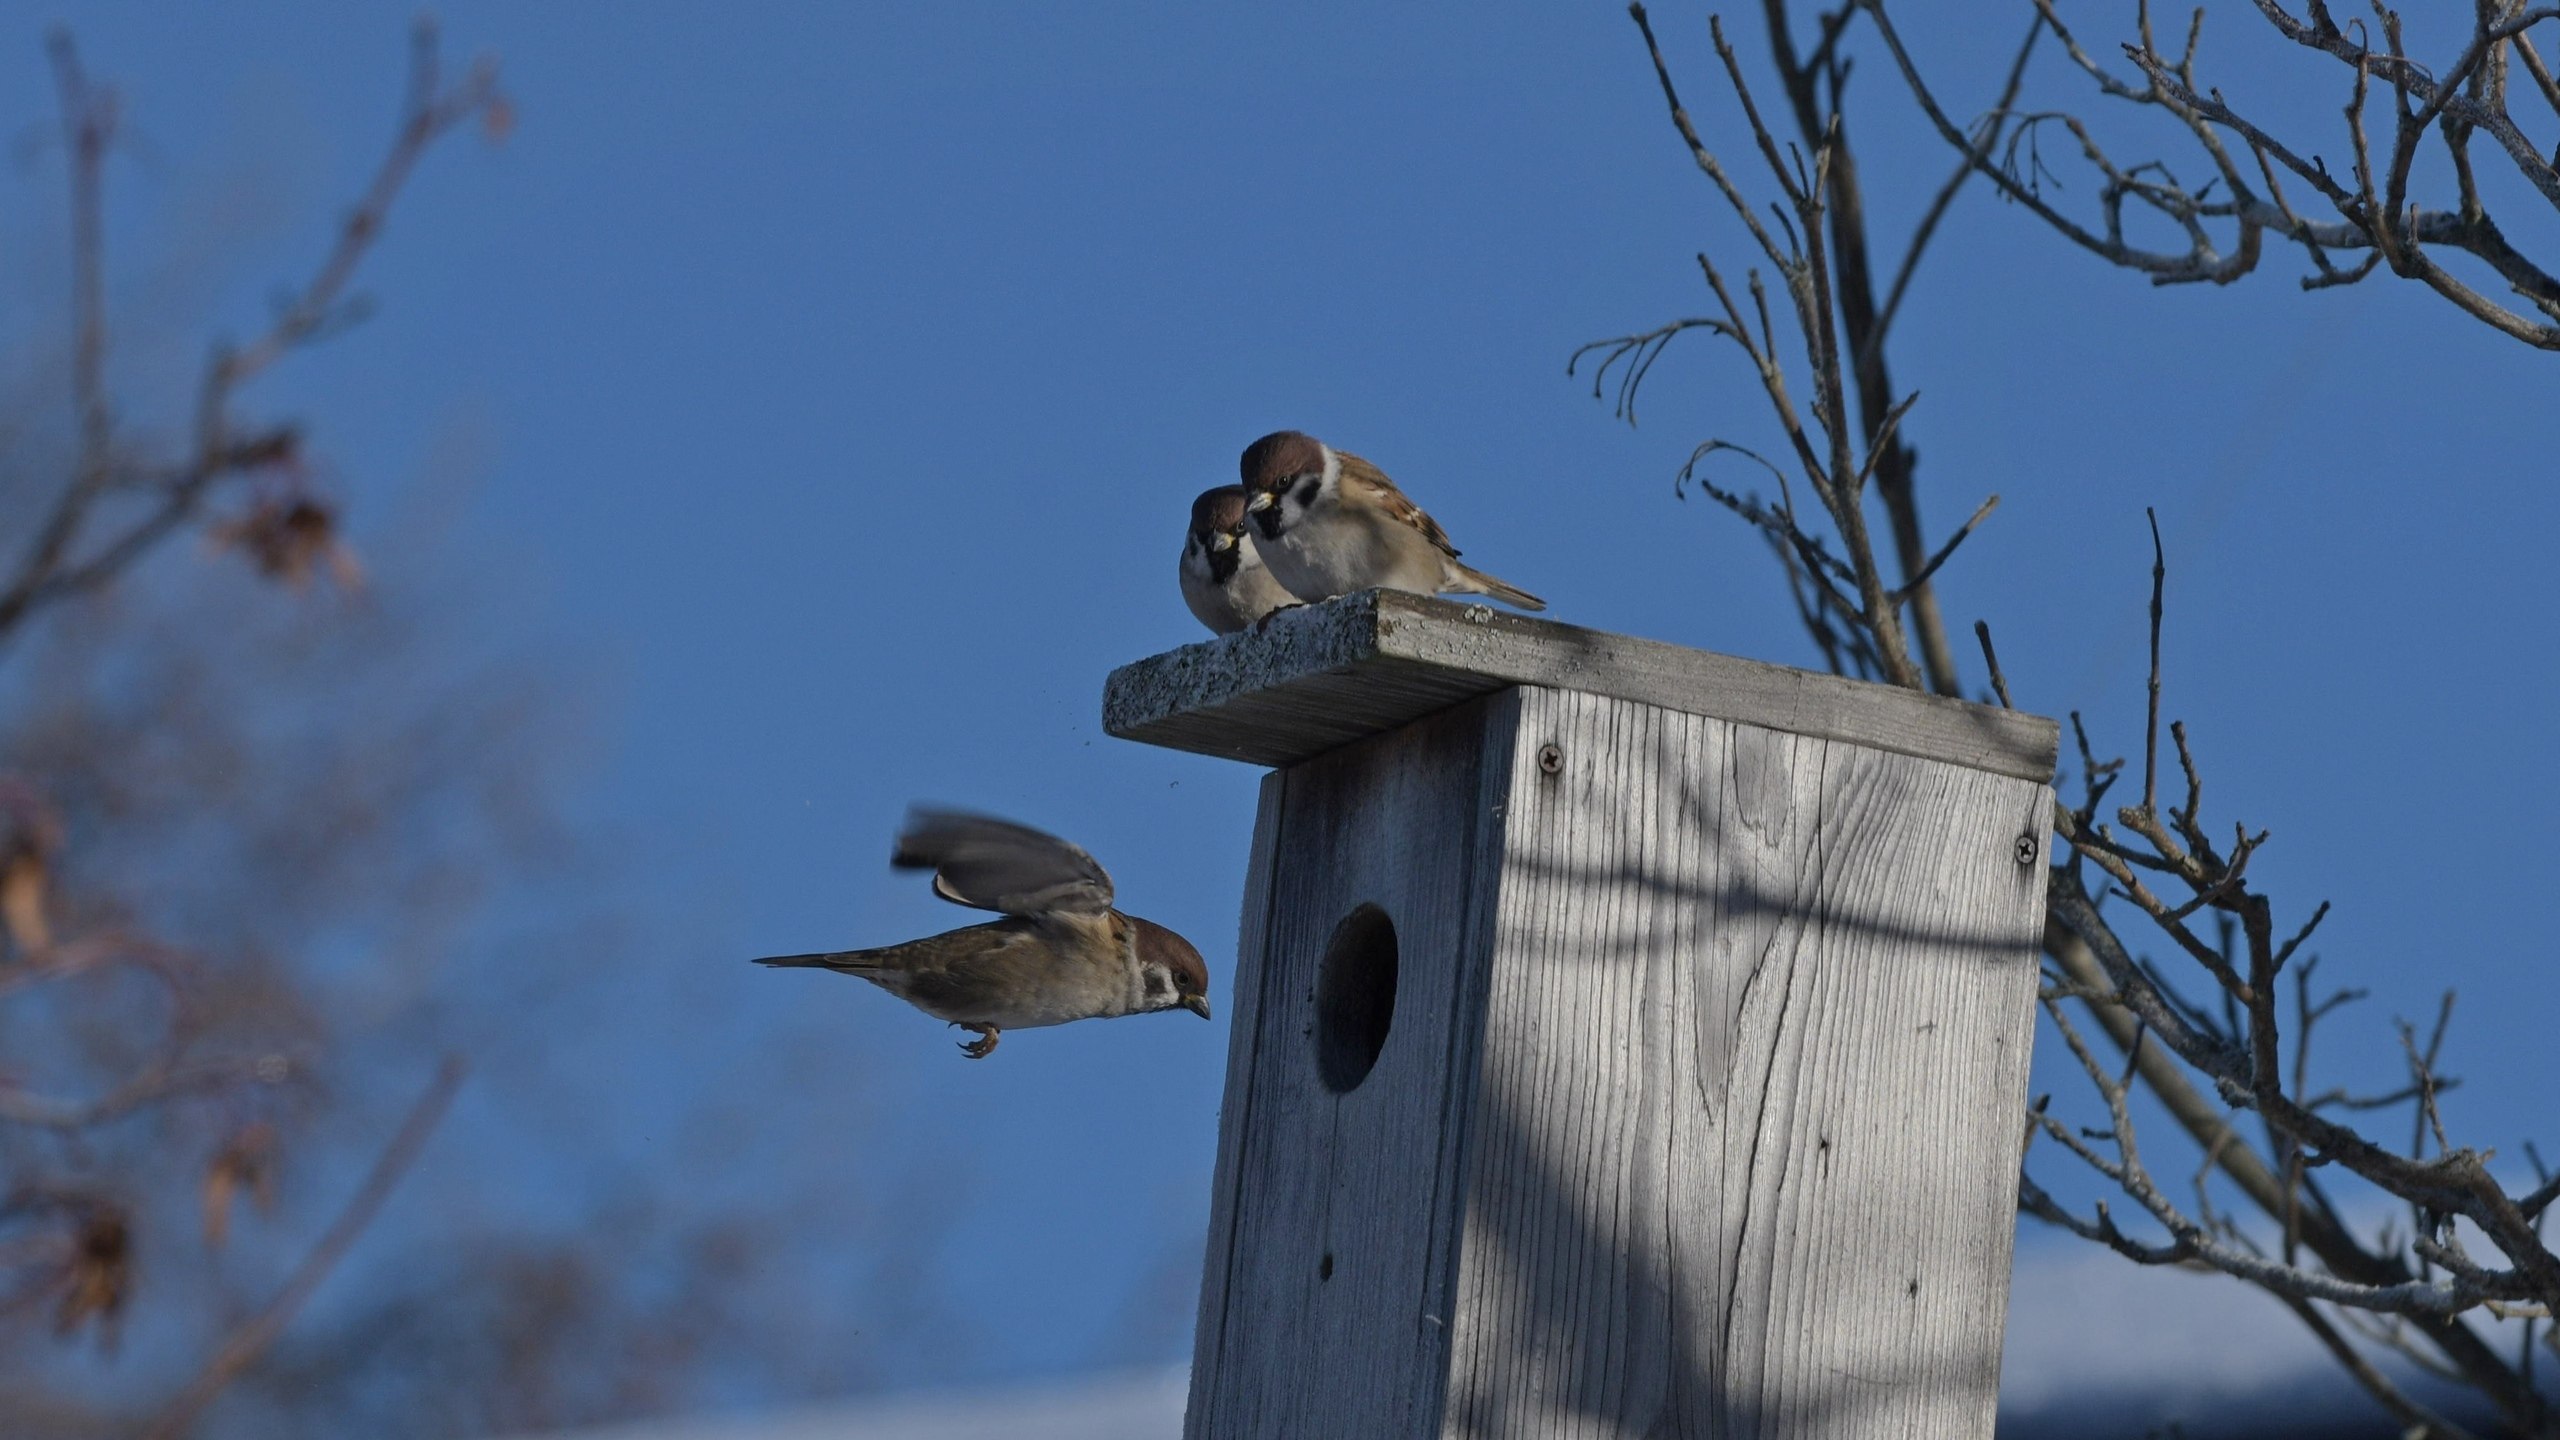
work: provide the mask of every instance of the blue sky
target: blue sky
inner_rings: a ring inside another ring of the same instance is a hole
[[[256,403],[309,415],[360,544],[382,544],[423,476],[468,480],[445,574],[482,594],[471,642],[544,654],[590,694],[574,810],[634,923],[616,990],[542,1056],[494,1056],[449,1147],[547,1157],[478,1202],[562,1222],[634,1189],[794,1197],[864,1215],[938,1176],[926,1282],[974,1338],[929,1378],[1029,1375],[1182,1353],[1191,1300],[1177,1273],[1202,1230],[1226,1030],[1176,1014],[1017,1036],[987,1065],[960,1062],[948,1033],[851,981],[747,970],[747,955],[888,941],[955,919],[882,859],[910,799],[989,807],[1074,836],[1112,869],[1125,905],[1199,939],[1224,997],[1257,772],[1103,737],[1098,693],[1111,666],[1197,638],[1171,582],[1184,507],[1256,434],[1298,426],[1380,461],[1488,568],[1548,597],[1559,619],[1758,657],[1812,662],[1757,539],[1670,481],[1701,438],[1768,439],[1748,375],[1704,341],[1660,365],[1632,431],[1563,372],[1575,345],[1707,308],[1691,254],[1739,240],[1669,129],[1633,29],[1616,5],[1371,6],[604,7],[448,5],[449,50],[499,55],[520,122],[503,147],[455,143],[424,166],[367,278],[382,304],[367,325],[278,374]],[[2021,705],[2083,712],[2116,752],[2138,745],[2150,504],[2170,545],[2169,711],[2191,721],[2219,813],[2274,830],[2257,872],[2296,914],[2331,896],[2327,973],[2376,992],[2328,1054],[2396,1054],[2388,1020],[2459,984],[2457,1126],[2512,1155],[2560,1084],[2539,894],[2548,888],[2553,626],[2546,600],[2549,362],[2392,283],[2304,296],[2287,258],[2230,290],[2159,290],[2099,265],[1977,191],[1952,216],[1897,333],[1928,515],[1944,527],[1996,490],[2004,505],[1945,573],[1950,621],[1992,620]],[[115,174],[122,297],[174,296],[193,321],[246,330],[277,280],[302,272],[382,144],[400,75],[407,12],[389,5],[94,6],[76,25],[89,65],[121,86],[145,149]],[[1877,206],[1907,215],[1945,172],[1878,70],[1862,158]],[[17,306],[55,304],[41,268],[58,170],[42,158],[18,167],[1,232],[40,264],[4,267]],[[0,4],[6,124],[44,123],[43,9]],[[1698,11],[1658,18],[1703,123],[1741,161]],[[1968,115],[1990,86],[1972,25],[1929,50]],[[194,352],[136,342],[120,379],[177,395]],[[508,1139],[522,1100],[574,1118],[575,1146]],[[425,1172],[398,1223],[427,1226],[456,1183]],[[2266,88],[2316,118],[2327,94],[2298,71]],[[2050,1045],[2037,1083],[2072,1094]]]

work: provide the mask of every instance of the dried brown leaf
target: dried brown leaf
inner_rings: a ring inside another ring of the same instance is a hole
[[[202,1195],[205,1236],[208,1247],[220,1249],[227,1239],[231,1209],[243,1190],[262,1215],[272,1213],[276,1200],[276,1175],[280,1151],[274,1126],[261,1121],[244,1127],[228,1138],[206,1167]]]
[[[289,493],[260,498],[246,513],[210,527],[208,536],[217,548],[242,550],[262,574],[302,590],[323,567],[342,588],[354,589],[362,583],[363,573],[352,552],[340,538],[336,511],[328,504],[307,494]]]
[[[60,1295],[54,1315],[56,1336],[67,1338],[94,1321],[102,1348],[114,1349],[121,1312],[130,1297],[132,1249],[130,1226],[122,1210],[106,1203],[86,1207],[79,1220],[73,1246],[58,1281]]]
[[[13,944],[23,953],[37,953],[49,948],[51,939],[46,906],[48,883],[47,867],[40,852],[31,847],[19,849],[0,863],[0,920]]]

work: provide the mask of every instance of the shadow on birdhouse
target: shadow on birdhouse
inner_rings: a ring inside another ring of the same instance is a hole
[[[1105,728],[1121,737],[1265,764],[1235,973],[1231,1046],[1186,1437],[1539,1440],[1568,1436],[1992,1436],[2044,901],[2056,728],[2049,719],[1394,592],[1370,591],[1279,613],[1266,626],[1125,666],[1106,689]]]

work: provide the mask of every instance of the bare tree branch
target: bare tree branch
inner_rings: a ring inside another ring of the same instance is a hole
[[[1864,299],[1870,242],[1840,98],[1859,19],[1868,20],[1933,129],[1999,192],[2084,248],[2162,283],[2235,281],[2259,264],[2269,236],[2302,248],[2315,287],[2344,285],[2385,265],[2469,307],[2468,292],[2424,252],[2458,251],[2486,263],[2538,308],[2559,292],[2497,233],[2467,140],[2487,133],[2521,170],[2526,160],[2500,131],[2509,54],[2540,74],[2523,32],[2560,14],[2480,0],[2471,45],[2439,72],[2408,59],[2396,15],[2377,9],[2384,49],[2346,39],[2315,4],[2321,51],[2350,63],[2347,127],[2356,163],[2347,177],[2247,120],[2197,77],[2202,14],[2166,49],[2142,11],[2124,77],[2101,67],[2042,0],[1995,108],[1966,131],[1927,88],[1881,0],[1849,0],[1819,16],[1814,46],[1799,56],[1780,0],[1763,0],[1773,63],[1797,128],[1792,146],[1772,133],[1720,23],[1709,26],[1724,74],[1780,203],[1766,225],[1689,118],[1651,24],[1634,11],[1675,128],[1788,291],[1811,407],[1801,421],[1755,270],[1756,330],[1707,256],[1700,261],[1724,317],[1683,321],[1589,348],[1618,373],[1621,415],[1674,336],[1701,328],[1734,343],[1753,365],[1794,464],[1783,469],[1723,438],[1702,444],[1683,473],[1760,532],[1779,559],[1800,619],[1828,663],[1904,684],[1948,688],[1924,630],[1898,632],[1874,621],[1933,584],[1989,505],[1932,550],[1904,545],[1903,506],[1886,495],[1905,582],[1885,589],[1862,507],[1870,483],[1887,492],[1910,397],[1865,387],[1915,263],[1959,185],[1930,202],[1881,308]],[[2560,1436],[2560,1422],[2529,1368],[2534,1329],[2560,1300],[2560,1262],[2539,1236],[2560,1180],[2512,1194],[2490,1174],[2484,1153],[2458,1145],[2439,1105],[2449,1002],[2426,1037],[2404,1027],[2403,1084],[2376,1095],[2315,1086],[2310,1053],[2317,1028],[2360,991],[2313,992],[2306,945],[2329,911],[2324,901],[2284,923],[2252,870],[2269,832],[2205,816],[2206,765],[2185,723],[2165,714],[2166,553],[2155,516],[2140,790],[2137,802],[2102,808],[2127,765],[2097,757],[2075,713],[2084,785],[2076,805],[2056,804],[2043,1003],[2106,1112],[2103,1126],[2078,1131],[2038,1102],[2026,1126],[2136,1205],[2131,1230],[2104,1205],[2075,1214],[2025,1174],[2020,1208],[2142,1263],[2207,1265],[2280,1297],[2374,1400],[2415,1433],[2463,1434],[2396,1384],[2357,1346],[2370,1341],[2479,1393],[2517,1434]],[[2079,117],[2016,108],[2028,54],[2043,29],[2104,98],[2154,108],[2176,120],[2208,173],[2193,185],[2160,161],[2120,164]],[[2189,1206],[2156,1181],[2136,1134],[2135,1087],[2150,1095],[2197,1150]],[[2093,221],[2076,220],[2046,196],[2039,134],[2067,132],[2102,181]],[[2412,1233],[2366,1238],[2345,1223],[2330,1187],[2363,1183],[2412,1207]],[[1758,459],[1778,483],[1777,503],[1709,484],[1699,462],[1728,450]],[[2455,174],[2457,204],[2438,212],[2409,203],[2420,156],[2439,143]],[[2148,249],[2128,239],[2129,214],[2167,221],[2186,248]],[[2473,1329],[2479,1315],[2521,1322],[2526,1346],[2511,1357]],[[2387,1143],[2358,1126],[2404,1104],[2416,1144]],[[1997,698],[2012,700],[1983,623],[1976,627]],[[2122,1055],[2109,1064],[2083,1035],[2089,1020]],[[1822,510],[1793,506],[1790,476],[1805,479]],[[2330,207],[2333,217],[2306,217],[2287,186]],[[1853,377],[1867,410],[1855,430],[1845,413]]]
[[[260,1357],[363,1233],[416,1158],[442,1118],[466,1071],[459,1057],[447,1057],[346,1206],[274,1297],[236,1330],[194,1378],[143,1432],[144,1440],[181,1440],[225,1387]]]
[[[2219,89],[2199,83],[2195,66],[2202,10],[2182,52],[2173,56],[2154,43],[2146,12],[2124,53],[2141,76],[2139,83],[2112,75],[2092,59],[2046,0],[2033,0],[2037,17],[2054,31],[2074,64],[2106,99],[2162,110],[2180,121],[2214,170],[2214,182],[2190,188],[2158,160],[2125,167],[2110,159],[2091,128],[2068,113],[2044,112],[2026,119],[2064,123],[2101,177],[2102,231],[2073,219],[2042,195],[2035,173],[2018,174],[2012,156],[1997,161],[1950,120],[1903,44],[1882,0],[1854,0],[1873,20],[1911,94],[1942,138],[2011,200],[2087,251],[2163,284],[2235,281],[2255,268],[2269,234],[2295,244],[2312,263],[2307,290],[2356,283],[2381,265],[2427,286],[2470,317],[2537,348],[2560,348],[2560,276],[2516,248],[2488,208],[2468,141],[2477,132],[2493,139],[2512,170],[2547,206],[2560,210],[2560,170],[2510,114],[2505,76],[2509,54],[2523,61],[2546,102],[2560,112],[2560,94],[2526,32],[2560,17],[2560,11],[2506,3],[2479,3],[2462,52],[2434,70],[2405,54],[2399,13],[2379,4],[2374,13],[2388,45],[2380,51],[2347,36],[2315,5],[2312,19],[2296,18],[2273,0],[2253,2],[2279,36],[2345,66],[2349,76],[2348,138],[2356,158],[2353,184],[2341,183],[2305,145],[2287,142],[2239,112]],[[2418,159],[2429,135],[2441,140],[2457,193],[2452,204],[2428,209],[2408,201]],[[2121,208],[2129,200],[2170,220],[2189,238],[2184,253],[2144,249],[2125,239]],[[2482,263],[2526,303],[2522,309],[2497,302],[2436,261],[2430,250],[2456,251]],[[2363,119],[2376,81],[2391,95],[2392,134],[2382,163],[2376,164]],[[2331,206],[2335,220],[2305,218],[2283,195],[2278,170],[2303,183]],[[2225,133],[2248,147],[2261,195],[2229,149]],[[2371,252],[2351,269],[2335,266],[2329,252],[2359,249]],[[2217,242],[2206,222],[2227,222],[2230,239]]]
[[[195,521],[212,493],[229,480],[298,466],[301,439],[292,425],[246,426],[231,413],[238,390],[286,354],[354,321],[362,312],[346,293],[418,160],[443,135],[474,116],[498,126],[506,113],[494,66],[481,61],[451,86],[442,82],[436,28],[422,20],[414,33],[407,96],[392,144],[326,257],[264,332],[244,347],[215,346],[199,386],[195,442],[187,459],[157,470],[118,459],[102,378],[105,350],[100,174],[113,137],[114,100],[82,71],[68,36],[58,31],[51,42],[71,156],[75,347],[73,385],[81,439],[76,472],[52,503],[24,560],[0,589],[0,643],[41,607],[110,582],[173,533]],[[106,489],[128,478],[151,497],[142,514],[80,551],[93,505]]]

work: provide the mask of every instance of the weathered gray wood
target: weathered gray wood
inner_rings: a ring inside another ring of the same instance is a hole
[[[2058,731],[2051,719],[1399,592],[1369,591],[1281,613],[1259,629],[1195,644],[1120,668],[1106,682],[1103,724],[1113,736],[1277,767],[1289,765],[1460,702],[1517,685],[1539,685],[1636,700],[1694,714],[1954,763],[2031,781],[2047,781],[2054,773]]]
[[[1239,963],[1228,1002],[1231,1037],[1214,1174],[1224,1180],[1242,1173],[1242,1150],[1247,1136],[1257,1132],[1251,1107],[1253,1079],[1262,1060],[1264,990],[1281,967]],[[1238,956],[1260,957],[1267,951],[1272,914],[1272,892],[1288,774],[1276,771],[1263,776],[1240,915]],[[1214,1205],[1206,1246],[1195,1345],[1200,1354],[1214,1356],[1223,1350],[1227,1300],[1237,1255],[1233,1234],[1239,1207],[1223,1199]],[[1210,1414],[1214,1365],[1192,1367],[1186,1413],[1195,1417]]]
[[[1187,1437],[1989,1436],[1997,1374],[2042,900],[2046,786],[2024,777],[1627,698],[1524,687],[1331,751],[1266,783],[1239,971],[1236,1021]],[[1315,971],[1337,921],[1365,900],[1394,917],[1402,952],[1393,1024],[1369,1078],[1346,1095],[1327,1091],[1315,1067]]]
[[[2026,1083],[2044,866],[2016,860],[2016,837],[2043,834],[2045,787],[1948,765],[1585,695],[1527,691],[1519,723],[1480,1065],[1467,1114],[1472,1151],[1450,1377],[1452,1436],[1989,1436],[2015,1203],[2018,1114]],[[1534,757],[1552,743],[1562,766],[1547,776]]]
[[[1515,703],[1505,697],[1452,710],[1298,767],[1265,789],[1259,829],[1273,835],[1267,920],[1239,959],[1237,989],[1257,996],[1249,1032],[1241,1013],[1230,1045],[1247,1058],[1231,1065],[1187,1437],[1219,1437],[1411,1436],[1437,1434],[1464,1127],[1452,1122],[1458,1084],[1471,1071],[1492,892],[1481,870],[1497,849],[1478,844],[1475,832],[1490,823],[1485,755],[1507,767]],[[1395,922],[1400,964],[1391,1032],[1366,1080],[1348,1094],[1333,1094],[1317,1078],[1314,1003],[1318,966],[1339,919],[1364,902],[1382,906]]]

